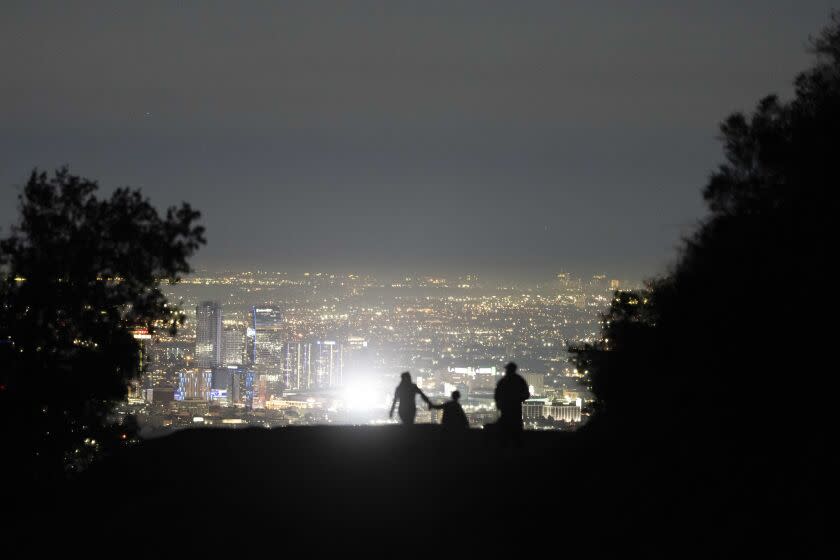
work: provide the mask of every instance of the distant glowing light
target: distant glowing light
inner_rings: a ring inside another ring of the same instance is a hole
[[[380,402],[380,392],[374,384],[369,382],[359,382],[346,387],[344,394],[344,399],[345,407],[349,410],[370,410],[376,407]]]

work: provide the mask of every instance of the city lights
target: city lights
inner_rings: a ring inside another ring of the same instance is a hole
[[[530,286],[488,282],[473,274],[448,278],[439,275],[405,276],[392,283],[369,274],[280,273],[248,271],[233,273],[200,273],[168,288],[170,301],[180,301],[188,319],[174,338],[163,329],[136,328],[133,332],[142,349],[143,376],[132,388],[120,412],[134,414],[146,430],[171,430],[198,424],[233,427],[352,423],[377,424],[387,421],[387,411],[400,372],[408,371],[433,402],[444,403],[455,389],[462,394],[461,403],[472,426],[479,428],[497,417],[493,393],[505,362],[515,358],[534,398],[525,408],[526,426],[532,429],[573,429],[586,420],[584,402],[591,397],[581,382],[584,375],[568,363],[568,343],[597,340],[601,326],[600,315],[609,303],[614,283],[602,274],[584,280],[565,273]],[[420,405],[416,422],[439,422],[438,415]]]

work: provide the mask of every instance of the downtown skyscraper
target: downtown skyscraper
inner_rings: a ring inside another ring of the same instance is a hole
[[[306,390],[313,386],[313,376],[312,343],[299,341],[297,342],[287,342],[283,348],[284,359],[283,368],[284,385],[289,390]]]
[[[218,302],[210,301],[203,301],[196,307],[196,343],[195,347],[196,367],[201,368],[218,368],[222,362],[222,315],[221,306]]]
[[[284,386],[288,391],[335,388],[341,386],[343,381],[344,357],[344,349],[340,342],[330,341],[306,341],[286,342],[283,347],[283,364],[282,369]]]
[[[333,340],[326,340],[324,341],[317,341],[314,348],[315,352],[315,383],[318,388],[332,388],[341,386],[343,382],[343,346],[339,343]]]
[[[239,325],[224,325],[222,333],[222,363],[226,366],[240,366],[244,364],[246,348],[246,332],[244,328]]]
[[[281,310],[271,307],[256,307],[251,308],[250,326],[248,330],[251,362],[265,372],[279,374],[284,361],[283,356],[284,332]]]

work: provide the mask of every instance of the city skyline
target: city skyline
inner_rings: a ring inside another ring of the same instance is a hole
[[[137,331],[144,348],[144,372],[119,412],[136,416],[147,435],[203,424],[225,427],[387,423],[386,413],[389,396],[400,371],[410,372],[418,386],[437,402],[458,390],[468,423],[478,427],[496,418],[492,391],[507,361],[517,360],[532,397],[525,404],[523,418],[530,429],[572,430],[588,419],[591,394],[581,382],[583,375],[569,363],[568,345],[597,340],[601,313],[607,310],[613,290],[622,288],[620,281],[602,274],[581,278],[567,272],[558,273],[539,286],[523,287],[470,274],[447,278],[432,274],[386,281],[371,274],[308,273],[229,271],[191,274],[177,284],[164,286],[168,300],[185,312],[186,320],[174,337],[166,331]],[[438,414],[431,410],[419,413],[418,423],[439,422]]]

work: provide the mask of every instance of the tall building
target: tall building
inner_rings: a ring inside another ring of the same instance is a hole
[[[342,385],[343,381],[343,349],[341,344],[335,341],[318,341],[315,346],[315,365],[315,385],[320,388],[337,387]]]
[[[253,398],[254,372],[245,367],[237,366],[225,366],[224,369],[227,370],[228,375],[227,379],[228,383],[227,391],[228,401],[232,406],[244,407],[250,409],[252,405]]]
[[[196,309],[196,346],[195,350],[196,366],[200,368],[215,368],[220,366],[222,362],[222,313],[220,303],[211,301],[200,302]]]
[[[210,398],[210,392],[212,389],[212,370],[206,369],[194,369],[179,372],[179,385],[175,398],[178,400],[197,400],[208,401]]]
[[[243,365],[246,348],[246,333],[244,328],[237,325],[224,325],[222,333],[222,364],[226,366],[236,366]]]
[[[314,382],[313,375],[312,344],[307,342],[288,342],[284,344],[283,353],[283,379],[285,390],[307,390],[312,387]]]
[[[251,324],[248,333],[252,338],[251,345],[251,360],[254,365],[267,372],[279,373],[283,364],[283,345],[284,341],[282,315],[279,310],[271,307],[253,307],[251,311]]]
[[[288,342],[283,345],[283,358],[282,375],[284,389],[293,391],[298,390],[322,389],[342,386],[343,381],[344,359],[344,349],[341,343],[335,341],[297,342]]]
[[[258,376],[251,369],[240,366],[224,366],[214,372],[214,380],[219,380],[219,388],[214,388],[210,393],[212,398],[213,393],[224,391],[225,400],[227,405],[246,408],[251,411],[253,404],[255,383]],[[226,384],[223,388],[221,384]]]

